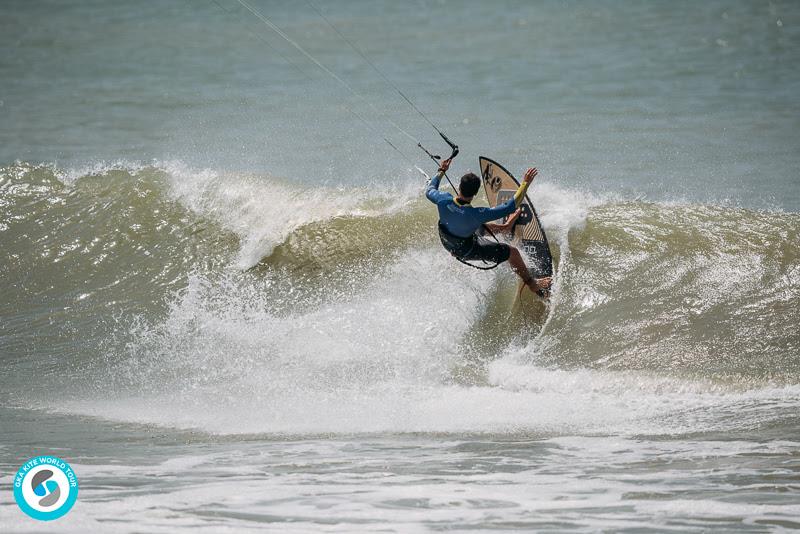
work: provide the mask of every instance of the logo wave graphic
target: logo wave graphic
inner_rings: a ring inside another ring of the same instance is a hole
[[[54,505],[59,500],[61,493],[58,483],[54,480],[50,480],[53,476],[53,471],[45,469],[36,473],[31,479],[31,486],[35,495],[43,498],[39,500],[38,505],[42,507],[49,507]]]

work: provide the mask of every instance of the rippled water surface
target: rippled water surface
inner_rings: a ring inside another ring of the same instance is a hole
[[[553,250],[557,277],[551,305],[515,301],[515,278],[505,267],[485,274],[455,263],[437,243],[435,211],[422,195],[423,180],[413,165],[431,169],[415,142],[446,152],[432,128],[307,4],[247,1],[357,92],[355,97],[236,1],[172,2],[6,2],[0,10],[0,450],[0,531],[42,531],[15,506],[9,490],[16,468],[33,455],[51,453],[69,461],[81,481],[76,508],[46,528],[55,531],[173,532],[182,530],[367,531],[505,530],[574,531],[768,531],[800,527],[800,190],[799,181],[800,8],[794,3],[329,2],[318,10],[462,147],[452,174],[476,169],[479,154],[499,160],[516,174],[534,163],[542,171],[531,193]]]

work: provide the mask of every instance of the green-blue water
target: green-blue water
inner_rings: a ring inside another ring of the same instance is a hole
[[[81,481],[75,510],[46,528],[73,532],[271,529],[277,531],[583,530],[760,531],[799,527],[800,409],[800,5],[790,2],[319,2],[318,9],[462,148],[452,175],[476,169],[479,154],[498,160],[516,173],[533,164],[542,171],[531,192],[556,256],[555,292],[551,305],[514,306],[514,277],[506,268],[484,274],[455,263],[436,242],[434,209],[422,196],[423,177],[412,166],[434,169],[414,141],[443,154],[448,151],[431,127],[305,2],[246,1],[355,90],[356,97],[235,0],[153,2],[4,1],[0,7],[0,419],[0,531],[42,531],[14,505],[10,488],[14,471],[33,454],[54,453],[70,462]]]

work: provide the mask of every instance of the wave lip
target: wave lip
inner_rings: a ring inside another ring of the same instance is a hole
[[[224,228],[239,236],[241,246],[235,265],[242,270],[252,267],[262,259],[271,255],[275,247],[282,243],[295,231],[310,224],[346,217],[373,218],[396,212],[408,204],[409,191],[379,192],[366,187],[354,189],[291,185],[275,178],[251,175],[222,174],[207,170],[199,173],[180,165],[171,165],[169,169],[172,177],[171,192],[179,202],[201,216],[215,220]]]

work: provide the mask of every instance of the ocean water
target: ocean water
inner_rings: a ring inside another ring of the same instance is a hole
[[[414,166],[435,170],[415,142],[448,153],[435,131],[305,2],[246,1],[355,91],[334,80],[236,0],[137,2],[11,1],[0,5],[0,492],[1,532],[358,531],[423,532],[445,530],[764,532],[800,527],[800,5],[793,2],[322,2],[313,5],[461,147],[452,175],[476,169],[480,154],[496,159],[518,174],[532,164],[541,169],[531,194],[553,248],[557,278],[551,305],[514,306],[515,280],[508,268],[478,272],[453,261],[437,241],[435,209],[422,196],[424,179]],[[68,460],[81,481],[78,502],[68,515],[46,526],[27,518],[12,501],[12,476],[25,459],[47,452]]]

